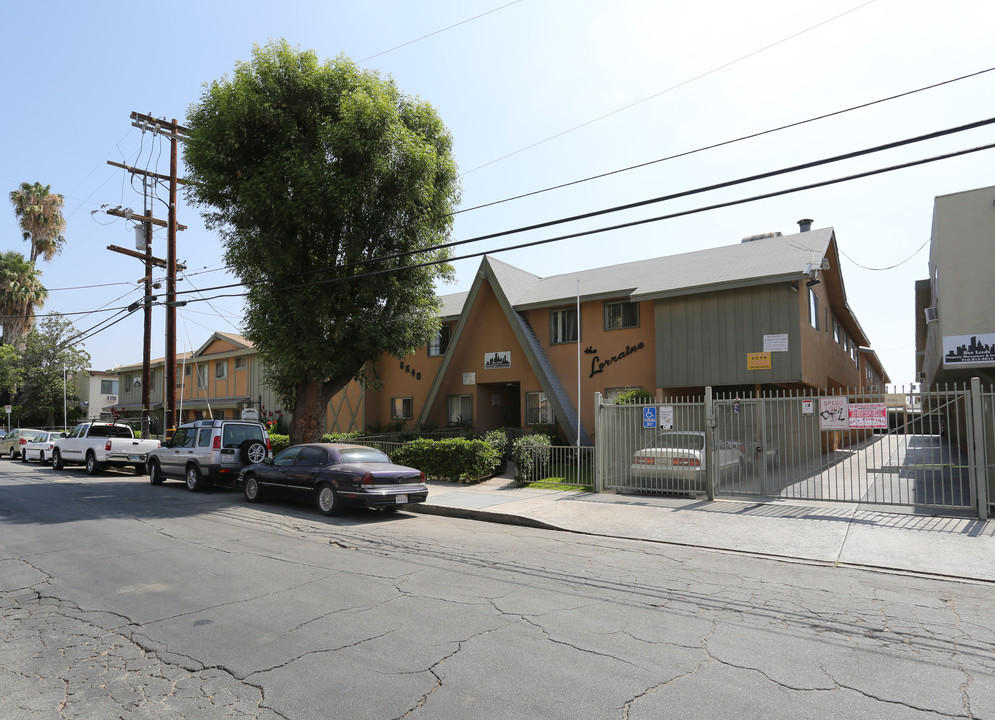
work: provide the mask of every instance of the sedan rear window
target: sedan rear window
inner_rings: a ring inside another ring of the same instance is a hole
[[[388,456],[379,450],[371,449],[349,449],[340,451],[342,462],[347,463],[387,463],[391,462]]]

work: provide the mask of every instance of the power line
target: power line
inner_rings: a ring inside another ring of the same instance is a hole
[[[950,159],[995,148],[995,143],[985,145],[853,174],[747,197],[639,220],[542,239],[505,247],[477,252],[455,257],[413,264],[402,267],[373,270],[344,277],[337,277],[315,282],[284,287],[280,290],[298,290],[338,282],[349,281],[420,268],[493,254],[497,254],[586,236],[599,234],[692,215],[819,188]],[[216,295],[206,299],[217,299],[227,297],[246,297],[249,292]],[[228,289],[235,285],[228,285],[205,289],[199,292]],[[195,299],[188,302],[200,302]]]
[[[514,0],[514,1],[472,17],[427,34],[384,51],[380,52],[358,61],[358,65],[373,59],[433,36],[467,23],[521,2],[521,0]]]
[[[865,7],[871,4],[877,0],[869,0],[860,5],[761,48],[681,82],[640,100],[553,135],[471,169],[461,174],[463,176],[489,166],[590,125],[677,89],[745,60],[764,52]]]
[[[327,268],[315,268],[309,274],[340,270],[376,262],[399,259],[410,256],[526,232],[642,207],[650,205],[787,174],[889,150],[994,124],[995,117],[954,127],[834,156],[722,182],[643,200],[543,222],[404,252],[373,258],[369,261],[343,264]],[[204,289],[205,292],[236,287],[245,283],[235,283]],[[307,283],[289,288],[306,287]],[[178,294],[185,294],[191,291],[179,291]]]
[[[995,67],[990,67],[986,69],[893,95],[773,128],[677,153],[661,158],[571,181],[564,183],[459,210],[451,214],[456,215],[477,210],[576,185],[692,155],[786,130],[821,120],[826,119],[905,97],[992,72]]]
[[[902,265],[911,260],[929,244],[928,238],[917,250],[904,260],[901,261],[890,266],[878,268],[868,267],[857,262],[851,258],[840,249],[840,254],[856,266],[862,269],[870,271],[885,271],[893,269]]]

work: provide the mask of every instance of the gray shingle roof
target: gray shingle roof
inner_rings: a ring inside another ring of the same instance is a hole
[[[832,227],[792,235],[763,238],[748,242],[611,266],[539,279],[512,303],[519,309],[552,304],[576,297],[578,278],[582,298],[630,295],[635,300],[714,290],[724,286],[752,285],[801,276],[809,262],[819,263],[825,255],[834,232]]]

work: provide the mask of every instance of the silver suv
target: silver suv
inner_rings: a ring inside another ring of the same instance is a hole
[[[189,490],[196,491],[212,484],[236,484],[241,467],[260,462],[272,453],[269,437],[262,423],[245,420],[199,420],[179,426],[162,448],[150,452],[148,460],[150,481],[152,485],[160,485],[168,478],[184,480]]]

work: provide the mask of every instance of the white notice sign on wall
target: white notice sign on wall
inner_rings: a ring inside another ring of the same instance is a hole
[[[789,338],[788,334],[772,334],[763,336],[763,352],[789,352]]]

